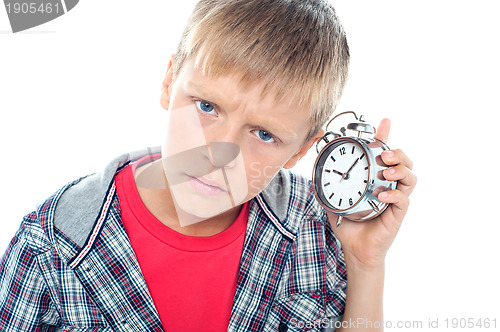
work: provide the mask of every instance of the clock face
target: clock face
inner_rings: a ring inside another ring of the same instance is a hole
[[[360,145],[353,141],[349,140],[342,140],[337,144],[332,144],[324,151],[323,156],[319,159],[320,167],[316,176],[317,180],[316,186],[316,190],[331,207],[336,210],[345,210],[350,208],[356,204],[363,196],[368,185],[369,175],[369,162],[364,150]]]

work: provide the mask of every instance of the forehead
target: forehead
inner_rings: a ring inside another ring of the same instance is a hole
[[[264,80],[249,82],[241,79],[241,75],[238,71],[217,75],[209,75],[200,68],[193,59],[189,59],[184,64],[179,74],[177,84],[185,88],[188,93],[209,102],[216,104],[225,111],[230,112],[234,110],[241,109],[257,123],[273,124],[272,128],[279,128],[281,132],[289,134],[288,136],[302,136],[302,131],[306,132],[310,129],[309,118],[309,109],[297,103],[293,93],[289,93],[277,98],[276,90]]]
[[[213,79],[217,79],[223,77],[231,77],[233,84],[237,84],[241,88],[246,90],[251,89],[260,89],[260,93],[259,98],[272,97],[276,103],[288,102],[298,108],[312,110],[314,109],[316,93],[309,82],[304,82],[303,78],[305,75],[297,70],[294,78],[287,75],[278,76],[274,73],[263,71],[266,66],[260,61],[267,61],[264,59],[258,59],[257,61],[249,59],[244,63],[236,63],[230,59],[225,59],[224,56],[218,57],[217,54],[205,54],[201,52],[196,52],[182,59],[180,64],[181,68],[177,68],[175,60],[174,61],[174,72],[181,73],[186,67],[190,67],[194,64],[195,69],[202,72],[204,76]]]
[[[279,82],[271,80],[267,77],[255,77],[250,73],[248,69],[232,68],[215,68],[207,66],[200,57],[193,58],[191,57],[184,62],[180,72],[185,79],[188,74],[191,80],[196,86],[196,82],[203,82],[210,86],[216,84],[222,84],[245,93],[253,96],[255,101],[264,101],[268,103],[281,104],[286,103],[292,106],[296,109],[307,109],[308,111],[312,108],[309,102],[309,98],[303,93],[299,93],[300,89],[292,87],[286,91],[279,91],[278,87]]]

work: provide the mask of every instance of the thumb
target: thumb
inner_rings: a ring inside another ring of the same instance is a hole
[[[385,119],[382,119],[376,131],[374,138],[379,140],[385,143],[387,143],[387,142],[389,135],[391,125],[391,121],[387,118],[383,118]]]

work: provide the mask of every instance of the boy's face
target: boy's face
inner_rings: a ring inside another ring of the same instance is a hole
[[[163,164],[168,183],[178,207],[191,214],[204,218],[211,217],[239,206],[259,194],[269,183],[280,169],[293,167],[300,158],[304,156],[317,138],[321,137],[321,132],[304,144],[305,138],[309,130],[309,110],[295,108],[291,102],[292,98],[284,98],[284,102],[276,103],[273,93],[270,92],[261,97],[261,86],[257,84],[246,89],[241,86],[238,79],[231,75],[213,78],[204,75],[201,69],[195,68],[193,59],[187,59],[176,80],[172,83],[172,61],[163,84],[161,100],[162,107],[170,111],[167,138],[162,150]],[[281,188],[271,188],[277,195],[281,195]]]

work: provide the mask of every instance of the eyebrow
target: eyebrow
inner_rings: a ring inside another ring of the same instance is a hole
[[[260,116],[255,117],[254,126],[262,130],[269,130],[273,134],[290,139],[296,138],[298,135],[281,124],[281,123],[270,121],[264,116]],[[208,99],[207,102],[212,102],[217,105],[219,105],[218,101],[224,100],[224,97],[220,95],[215,91],[211,90],[204,85],[195,81],[187,81],[186,86],[190,89],[192,89],[204,95]]]

